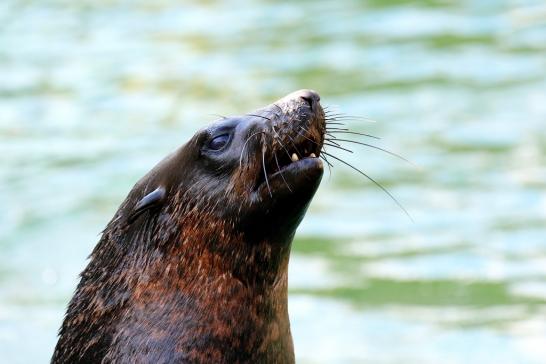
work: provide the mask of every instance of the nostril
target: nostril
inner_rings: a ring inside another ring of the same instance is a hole
[[[298,96],[303,100],[312,108],[320,101],[320,97],[318,93],[314,91],[306,89],[298,91]]]
[[[308,96],[300,96],[300,98],[304,100],[304,101],[308,103],[309,107],[311,108],[313,107],[314,99],[312,97]]]

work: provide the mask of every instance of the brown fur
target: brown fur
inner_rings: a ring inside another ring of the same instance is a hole
[[[105,230],[91,257],[69,306],[51,362],[60,363],[294,363],[294,354],[287,309],[287,276],[290,247],[294,233],[320,181],[322,170],[315,161],[307,161],[298,173],[290,172],[292,187],[287,189],[279,177],[272,178],[267,187],[275,192],[274,198],[267,194],[264,182],[257,188],[262,165],[258,152],[268,140],[261,138],[248,144],[249,152],[241,155],[241,161],[227,158],[217,167],[203,167],[203,158],[200,147],[207,134],[201,131],[186,145],[163,161],[136,185]],[[158,203],[135,218],[131,215],[138,203],[159,185],[167,194]],[[316,129],[309,132],[321,135],[320,112],[313,109],[308,123]],[[266,128],[260,124],[250,124],[249,130],[243,130],[246,136],[251,135],[255,127]],[[231,172],[219,171],[227,166],[232,166]],[[274,139],[269,148],[277,148]],[[290,122],[292,118],[282,114]]]

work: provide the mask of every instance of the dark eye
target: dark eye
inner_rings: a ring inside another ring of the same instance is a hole
[[[214,150],[219,150],[223,148],[227,143],[229,140],[229,134],[223,134],[215,137],[209,142],[208,147],[209,149]]]

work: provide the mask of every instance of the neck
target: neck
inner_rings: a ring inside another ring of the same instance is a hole
[[[220,231],[211,231],[211,225],[196,235],[196,225],[191,226],[192,231],[183,231],[178,244],[173,246],[155,262],[146,266],[133,292],[130,302],[130,314],[119,324],[127,334],[119,338],[115,346],[124,350],[146,347],[150,360],[162,359],[166,353],[176,356],[169,344],[176,341],[176,348],[191,362],[233,362],[237,361],[264,362],[293,362],[293,351],[287,307],[287,278],[289,243],[272,248],[272,242],[249,242],[224,227]],[[150,327],[159,334],[151,342],[148,333],[138,334],[141,327]]]
[[[224,220],[213,220],[211,216],[191,218],[192,214],[186,214],[177,232],[162,231],[163,226],[172,226],[172,222],[158,226],[146,226],[154,238],[149,240],[137,230],[122,234],[131,241],[116,241],[117,231],[107,231],[92,256],[92,260],[82,275],[82,280],[70,305],[58,345],[59,351],[80,348],[80,352],[73,354],[85,359],[115,361],[130,359],[136,362],[166,361],[215,362],[294,362],[294,356],[287,307],[287,274],[290,242],[248,241],[244,234],[236,233]],[[84,333],[77,336],[74,332]]]

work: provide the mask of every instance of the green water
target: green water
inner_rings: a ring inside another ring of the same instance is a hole
[[[301,87],[320,91],[324,105],[336,105],[340,112],[368,117],[378,122],[350,121],[350,128],[383,137],[375,144],[401,153],[420,167],[416,168],[375,150],[356,146],[354,154],[337,153],[369,173],[393,193],[411,214],[415,224],[377,187],[339,164],[325,178],[295,239],[290,269],[290,310],[296,353],[300,363],[544,363],[546,359],[546,5],[539,1],[460,1],[434,0],[254,2],[222,1],[192,2],[5,0],[0,3],[0,359],[4,363],[44,363],[49,360],[66,305],[98,235],[136,180],[201,126],[217,118],[211,114],[235,114],[250,111]]]

